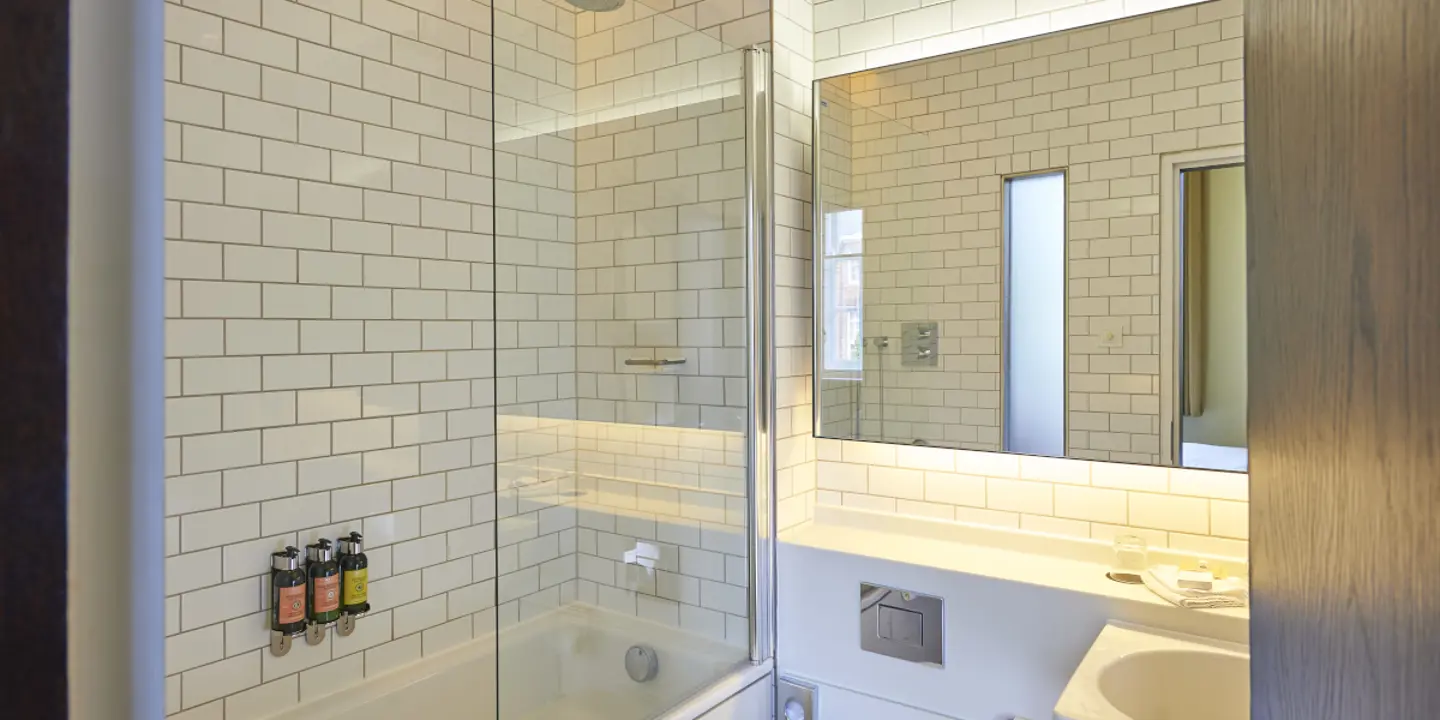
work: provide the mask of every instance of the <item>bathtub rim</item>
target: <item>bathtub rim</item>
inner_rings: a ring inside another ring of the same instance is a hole
[[[773,674],[773,660],[768,658],[756,664],[745,659],[728,673],[660,715],[646,720],[698,720],[711,710],[758,683],[763,682]]]
[[[746,656],[743,648],[672,626],[600,607],[576,603],[548,610],[517,625],[490,631],[457,645],[388,670],[372,678],[359,678],[356,683],[297,703],[272,714],[262,716],[259,720],[301,720],[320,703],[326,703],[330,711],[338,709],[343,712],[360,707],[434,677],[462,664],[501,657],[506,650],[564,628],[584,629],[596,627],[595,617],[609,617],[628,625],[637,624],[684,636],[696,644],[689,647],[701,661],[723,663],[722,650],[727,649],[735,653],[725,673],[660,713],[638,720],[693,720],[750,685],[769,671],[771,661],[753,665]],[[743,682],[737,681],[736,677],[748,678]]]

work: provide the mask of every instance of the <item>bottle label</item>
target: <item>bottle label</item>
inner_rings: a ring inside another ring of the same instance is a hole
[[[339,574],[330,576],[314,578],[313,582],[315,586],[315,603],[314,612],[318,614],[338,610],[340,601]]]
[[[368,602],[368,568],[344,571],[344,603],[347,607],[362,604]]]
[[[278,621],[281,626],[305,621],[305,589],[303,585],[298,586],[278,588]]]

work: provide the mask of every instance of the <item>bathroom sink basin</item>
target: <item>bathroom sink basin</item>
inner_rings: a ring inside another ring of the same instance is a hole
[[[1161,631],[1111,624],[1102,631],[1070,679],[1055,709],[1056,720],[1248,720],[1250,716],[1249,670],[1248,649],[1243,646]]]

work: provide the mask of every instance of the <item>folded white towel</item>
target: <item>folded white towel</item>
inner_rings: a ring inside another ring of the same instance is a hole
[[[1158,565],[1147,570],[1142,576],[1144,584],[1158,596],[1175,605],[1186,608],[1210,608],[1243,607],[1248,604],[1248,587],[1244,580],[1237,578],[1216,579],[1211,590],[1199,590],[1179,587],[1178,580],[1179,568],[1173,565]]]

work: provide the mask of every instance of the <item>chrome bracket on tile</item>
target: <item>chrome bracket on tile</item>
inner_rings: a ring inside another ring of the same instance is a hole
[[[943,599],[936,597],[862,582],[860,589],[860,609],[861,645],[862,650],[937,668],[944,666],[943,641]]]
[[[317,645],[324,642],[326,634],[327,623],[312,623],[307,626],[305,633],[307,644],[312,645]]]
[[[349,636],[354,632],[358,615],[352,614],[343,614],[336,624],[336,631],[341,636]]]
[[[666,358],[662,359],[642,358],[630,358],[625,360],[625,365],[630,366],[640,366],[659,367],[686,364],[687,358]]]
[[[272,654],[277,657],[283,657],[290,651],[292,644],[292,636],[281,632],[272,630],[270,634],[270,650]]]

